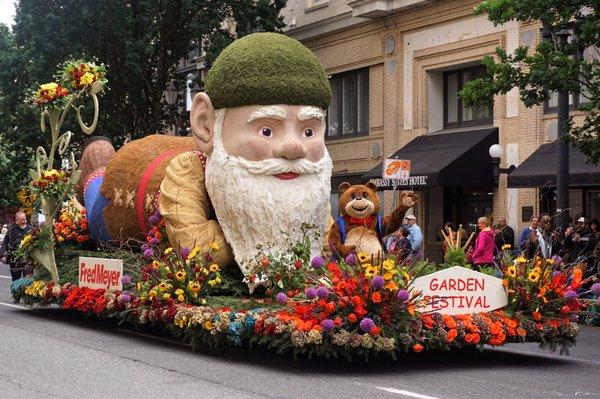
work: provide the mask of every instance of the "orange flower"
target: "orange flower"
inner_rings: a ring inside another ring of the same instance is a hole
[[[418,353],[423,351],[424,347],[420,344],[416,343],[418,344],[413,345],[412,349],[413,349],[414,352]]]
[[[316,325],[312,326],[312,330],[315,330],[321,332],[322,330],[322,326],[319,324],[314,324]]]
[[[352,323],[355,323],[357,321],[357,317],[354,313],[350,313],[348,316],[348,320]]]
[[[456,328],[456,322],[454,318],[450,316],[443,316],[443,319],[445,324],[448,328],[452,329]]]
[[[410,315],[414,315],[415,313],[415,305],[412,303],[411,303],[407,305],[407,310]]]
[[[493,335],[497,335],[501,333],[502,331],[502,324],[499,322],[495,322],[490,325],[490,333]]]
[[[381,330],[378,326],[375,326],[371,328],[370,333],[372,335],[376,335],[380,334]]]
[[[469,344],[473,344],[475,339],[475,336],[478,334],[472,334],[468,333],[470,334],[465,334],[465,336],[464,338],[465,342]]]
[[[526,330],[520,327],[516,330],[518,336],[519,336],[524,338],[526,335]]]
[[[375,303],[380,303],[382,300],[381,293],[379,292],[374,292],[371,296],[371,300]]]
[[[457,335],[457,329],[453,328],[448,331],[446,337],[446,342],[450,343],[453,342]]]
[[[428,329],[432,329],[433,328],[435,323],[434,322],[433,318],[429,315],[426,315],[422,316],[423,325]]]
[[[333,313],[335,310],[335,304],[332,302],[328,302],[325,307],[326,311],[329,313]]]
[[[539,311],[534,311],[532,314],[534,320],[536,321],[540,321],[541,319],[541,315]]]

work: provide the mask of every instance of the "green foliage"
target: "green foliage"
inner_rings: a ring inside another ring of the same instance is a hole
[[[49,137],[39,134],[39,116],[23,102],[34,87],[52,80],[57,65],[69,58],[95,58],[113,71],[105,94],[100,104],[102,111],[99,120],[97,134],[109,137],[118,147],[129,133],[133,139],[164,130],[170,120],[168,108],[162,93],[175,76],[175,69],[179,60],[187,56],[194,43],[201,39],[206,42],[208,49],[206,60],[208,65],[234,37],[260,30],[276,31],[283,27],[283,21],[278,12],[285,6],[286,0],[262,0],[241,2],[237,0],[175,0],[116,0],[94,1],[68,0],[52,1],[20,0],[17,4],[13,33],[0,24],[0,136],[4,139],[0,156],[0,206],[14,205],[18,188],[15,181],[23,181],[27,172],[27,163],[37,146],[49,147]],[[65,120],[64,130],[77,131],[74,113]],[[86,138],[82,135],[76,135],[70,144],[76,153]],[[183,76],[175,81],[177,87],[184,88]],[[221,25],[225,21],[233,30],[233,34]],[[89,115],[83,114],[84,120],[90,120]]]
[[[540,21],[544,25],[555,28],[562,23],[576,20],[577,26],[570,43],[562,47],[555,45],[549,40],[543,40],[533,49],[523,46],[517,48],[513,54],[507,54],[501,47],[496,50],[497,61],[488,56],[482,62],[486,66],[489,76],[468,82],[460,95],[466,105],[481,104],[488,104],[493,101],[493,95],[505,94],[513,88],[518,88],[521,99],[527,107],[538,105],[549,99],[553,92],[564,90],[578,94],[583,93],[589,102],[582,107],[587,113],[583,122],[576,125],[571,118],[567,124],[567,137],[586,157],[587,162],[597,164],[600,160],[600,59],[597,46],[600,41],[600,20],[597,1],[583,0],[568,2],[557,0],[485,0],[474,9],[476,14],[487,14],[490,21],[497,25],[513,20],[525,23]],[[596,55],[594,59],[579,59],[579,52],[595,47]],[[578,19],[583,8],[590,12],[583,19]]]

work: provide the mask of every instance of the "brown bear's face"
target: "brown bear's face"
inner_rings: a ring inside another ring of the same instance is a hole
[[[359,218],[363,218],[373,214],[378,214],[380,207],[380,203],[379,198],[376,193],[376,186],[370,182],[365,185],[357,185],[351,186],[349,183],[345,182],[339,186],[340,193],[339,204],[339,209],[342,214]]]

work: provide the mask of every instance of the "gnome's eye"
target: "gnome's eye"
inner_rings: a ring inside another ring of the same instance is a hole
[[[271,128],[265,127],[260,129],[259,134],[264,137],[270,138],[273,137],[273,132]]]
[[[304,130],[303,135],[304,137],[309,138],[314,136],[314,133],[312,129],[310,128],[308,128]]]

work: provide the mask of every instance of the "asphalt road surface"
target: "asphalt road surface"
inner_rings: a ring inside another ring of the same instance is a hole
[[[583,327],[577,345],[567,357],[541,350],[534,344],[505,346],[501,349],[486,349],[482,352],[469,350],[449,353],[424,353],[407,355],[396,361],[389,360],[347,363],[343,361],[298,360],[269,353],[235,349],[215,351],[195,351],[170,339],[145,335],[117,327],[109,323],[87,319],[55,309],[27,308],[20,304],[13,304],[9,292],[10,279],[7,266],[0,264],[0,399],[55,398],[305,398],[315,399],[336,398],[417,398],[421,399],[482,398],[600,398],[600,327]]]

